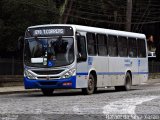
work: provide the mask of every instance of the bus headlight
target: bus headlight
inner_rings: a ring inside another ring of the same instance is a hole
[[[60,77],[62,78],[68,78],[75,75],[76,73],[75,67],[74,69],[72,69],[67,72]]]
[[[36,77],[31,73],[27,70],[24,71],[24,76],[28,78],[29,79],[36,79]]]

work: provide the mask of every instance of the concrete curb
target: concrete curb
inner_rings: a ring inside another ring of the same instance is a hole
[[[14,86],[10,87],[0,87],[0,95],[5,94],[10,94],[21,93],[25,93],[36,92],[40,92],[40,90],[38,89],[25,90],[24,87],[25,86]]]
[[[147,84],[152,83],[160,83],[160,78],[155,78],[157,79],[147,79],[149,80],[145,83],[149,83]]]
[[[40,92],[40,90],[33,90],[31,91],[12,91],[0,92],[0,95],[12,94],[23,93],[27,93]]]

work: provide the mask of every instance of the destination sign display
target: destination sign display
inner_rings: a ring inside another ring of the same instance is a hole
[[[35,30],[33,31],[33,35],[36,36],[43,35],[41,36],[46,35],[63,35],[65,33],[65,29],[38,29],[40,30]]]
[[[73,36],[73,28],[68,26],[55,26],[51,27],[43,27],[31,28],[27,29],[26,34],[25,36],[28,37],[43,37],[58,36]]]

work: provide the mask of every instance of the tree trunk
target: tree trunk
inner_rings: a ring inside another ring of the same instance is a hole
[[[60,6],[59,11],[59,18],[58,23],[61,24],[63,23],[63,16],[66,8],[69,0],[65,0],[63,4]]]
[[[68,20],[69,15],[72,9],[73,1],[74,0],[70,0],[69,5],[69,9],[67,10],[67,14],[66,15],[62,15],[64,16],[64,20],[63,23],[66,24]]]

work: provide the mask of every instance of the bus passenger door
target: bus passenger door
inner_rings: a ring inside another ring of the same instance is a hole
[[[85,33],[79,33],[81,34],[76,36],[77,42],[76,40],[77,46],[76,44],[77,48],[77,54],[76,52],[77,57],[75,58],[77,58],[77,62],[76,77],[76,88],[86,88],[88,85],[87,77],[88,75],[87,59],[86,44]]]

